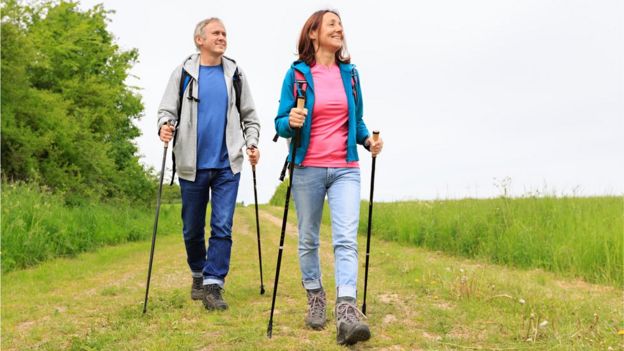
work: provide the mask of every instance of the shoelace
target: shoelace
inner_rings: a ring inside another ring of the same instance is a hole
[[[221,293],[225,290],[218,286],[212,286],[210,287],[209,288],[209,293],[215,298],[221,300],[222,298]]]
[[[338,316],[339,321],[345,321],[350,324],[353,323],[358,323],[361,319],[365,319],[367,318],[355,305],[348,302],[339,302],[336,308]]]
[[[202,289],[203,283],[203,278],[198,278],[200,279],[194,278],[193,281],[193,289]]]
[[[315,317],[322,318],[324,314],[326,305],[326,302],[324,297],[322,293],[317,293],[319,294],[310,294],[308,297],[308,303],[311,307],[310,308],[310,314]]]

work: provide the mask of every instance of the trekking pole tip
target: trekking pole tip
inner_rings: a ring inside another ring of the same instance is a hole
[[[265,291],[264,286],[261,286],[260,294],[263,295],[264,295]]]

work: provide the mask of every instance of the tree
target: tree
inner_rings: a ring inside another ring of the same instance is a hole
[[[80,10],[75,2],[47,2],[28,7],[13,0],[3,2],[2,27],[2,175],[4,179],[39,182],[56,190],[72,194],[74,198],[98,198],[124,197],[139,200],[153,195],[153,185],[148,174],[139,163],[136,146],[132,140],[141,134],[132,121],[140,119],[143,109],[141,98],[136,89],[125,84],[129,69],[139,59],[137,50],[122,51],[107,30],[108,12],[100,4],[87,11]]]

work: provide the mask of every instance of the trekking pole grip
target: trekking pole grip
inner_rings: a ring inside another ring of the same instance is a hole
[[[372,138],[374,142],[377,142],[379,138],[380,132],[378,130],[374,130],[373,133]],[[373,156],[373,158],[376,158],[376,156]]]
[[[297,108],[299,109],[303,109],[305,106],[305,97],[303,96],[298,96],[297,99]]]
[[[174,128],[172,134],[172,139],[175,134],[175,130],[176,124],[174,121],[169,121],[165,123],[165,125],[170,127]],[[170,142],[164,142],[164,147],[167,148],[169,143]]]

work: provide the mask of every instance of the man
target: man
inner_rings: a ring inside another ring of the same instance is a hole
[[[192,55],[173,71],[161,102],[158,113],[159,137],[164,142],[169,142],[176,133],[173,149],[175,163],[181,188],[183,231],[188,263],[192,274],[191,299],[202,300],[207,310],[225,310],[228,306],[221,295],[229,268],[232,241],[231,231],[241,169],[244,157],[242,149],[244,145],[251,164],[255,166],[259,158],[258,145],[260,126],[248,83],[240,68],[234,61],[224,56],[227,45],[226,31],[223,22],[217,18],[208,18],[198,23],[194,32],[194,42],[199,52]],[[207,203],[211,200],[210,238],[207,250],[205,243],[205,222]],[[241,88],[238,93],[236,87],[237,82]]]

